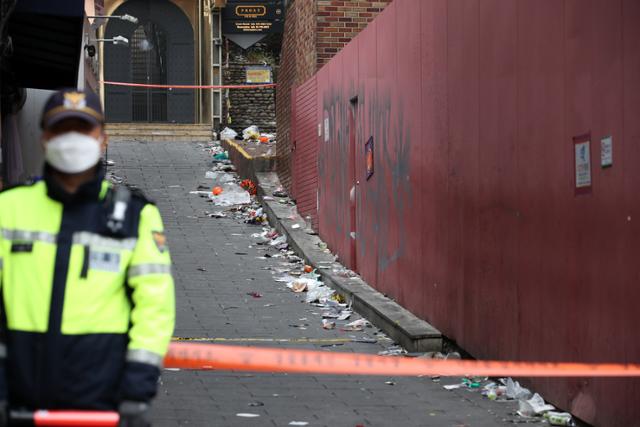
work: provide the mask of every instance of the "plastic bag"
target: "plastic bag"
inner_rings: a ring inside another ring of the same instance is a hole
[[[251,197],[249,193],[236,184],[228,183],[223,186],[223,192],[216,196],[210,194],[210,198],[215,206],[228,206],[250,204],[251,202]]]
[[[243,130],[243,139],[246,140],[258,140],[260,137],[260,132],[258,127],[254,125]]]
[[[309,303],[318,302],[322,303],[329,299],[333,295],[335,291],[323,285],[319,282],[315,283],[321,285],[314,287],[310,287],[311,281],[307,286],[307,293],[306,302]]]
[[[220,133],[221,139],[226,140],[233,140],[238,134],[234,130],[227,127],[225,127],[225,129]]]
[[[205,178],[214,180],[214,182],[220,184],[224,184],[234,182],[235,178],[231,174],[223,172],[215,171],[207,171],[205,175]]]
[[[519,382],[515,381],[515,382],[509,377],[506,382],[506,394],[509,399],[526,400],[530,398],[532,394],[529,390],[525,388],[520,386]]]
[[[543,398],[536,392],[531,399],[527,400],[519,400],[519,409],[517,412],[520,416],[527,417],[531,417],[542,414],[546,412],[555,410],[554,405],[546,404]]]

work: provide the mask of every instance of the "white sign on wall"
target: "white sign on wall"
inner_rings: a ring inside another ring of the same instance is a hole
[[[601,167],[604,168],[611,167],[613,164],[613,149],[612,145],[613,141],[611,136],[607,136],[601,140]]]
[[[590,146],[590,141],[586,141],[575,144],[575,162],[576,184],[576,188],[581,188],[590,187],[592,183],[591,178]]]
[[[329,142],[330,138],[330,126],[329,117],[325,117],[324,120],[324,140],[325,142]]]

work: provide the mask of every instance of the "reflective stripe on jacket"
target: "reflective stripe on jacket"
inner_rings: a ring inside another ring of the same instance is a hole
[[[65,194],[48,173],[43,181],[0,193],[0,252],[2,311],[6,340],[6,366],[10,404],[32,408],[114,409],[121,400],[149,400],[155,393],[159,369],[173,332],[175,317],[174,289],[170,256],[165,244],[163,225],[158,209],[142,196],[134,194],[129,201],[122,229],[114,233],[107,224],[113,187],[101,176],[84,186],[74,195]]]

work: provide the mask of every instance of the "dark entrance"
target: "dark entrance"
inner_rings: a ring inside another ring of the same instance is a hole
[[[149,22],[134,31],[130,50],[131,54],[132,82],[148,84],[167,84],[166,61],[166,35],[156,24]],[[132,89],[133,121],[140,122],[167,122],[167,91],[163,89],[145,88],[134,88]]]
[[[107,27],[105,38],[110,38],[119,35],[129,38],[129,47],[115,46],[105,42],[105,61],[104,72],[106,81],[125,82],[148,84],[194,84],[195,71],[193,30],[189,21],[179,7],[166,0],[129,0],[114,11],[114,15],[128,14],[139,18],[139,25],[117,20],[110,21]],[[178,90],[130,87],[124,87],[105,85],[105,105],[107,120],[111,122],[159,122],[194,123],[195,111],[193,90]]]

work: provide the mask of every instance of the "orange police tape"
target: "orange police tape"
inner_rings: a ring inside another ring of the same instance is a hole
[[[445,376],[464,376],[471,375],[497,377],[640,377],[640,364],[622,364],[608,363],[604,364],[493,361],[458,360],[442,360],[396,357],[385,357],[376,355],[287,349],[264,348],[207,344],[172,343],[165,359],[165,367],[198,370],[223,370],[312,374],[363,375],[406,376],[436,375]]]
[[[100,83],[107,85],[129,87],[155,88],[164,89],[250,89],[273,88],[277,86],[277,84],[262,84],[230,85],[174,85],[152,84],[118,82],[106,81],[100,81]]]

